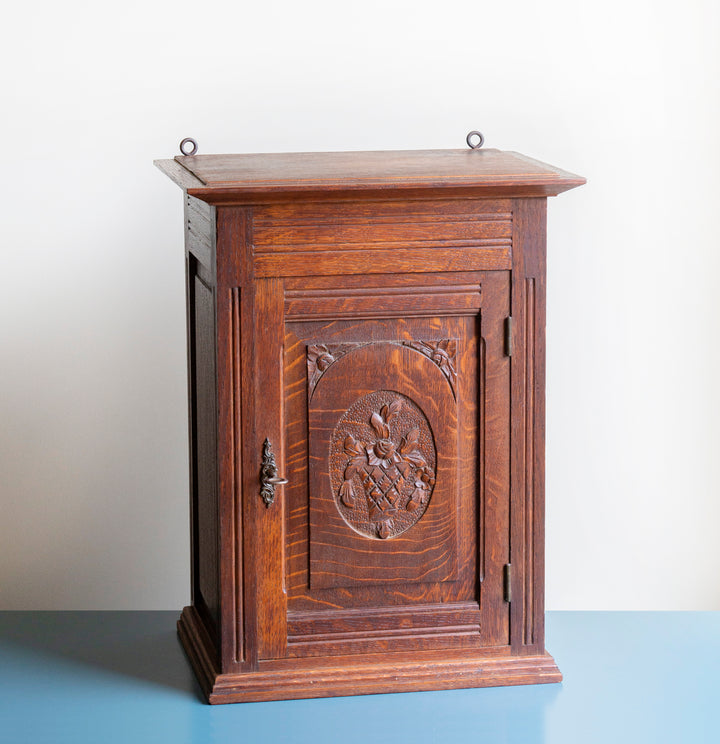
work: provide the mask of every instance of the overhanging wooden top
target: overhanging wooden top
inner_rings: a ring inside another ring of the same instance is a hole
[[[317,192],[408,191],[439,189],[459,190],[486,195],[523,196],[551,196],[584,184],[586,179],[516,153],[491,149],[431,150],[301,153],[243,154],[178,156],[173,160],[159,160],[154,163],[189,194],[211,203],[230,203],[263,197]]]

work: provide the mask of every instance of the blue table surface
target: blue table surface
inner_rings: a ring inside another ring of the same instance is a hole
[[[369,742],[510,742],[535,743],[720,742],[720,612],[547,612],[547,646],[566,677],[562,684],[398,694],[214,706],[206,705],[175,635],[175,612],[0,612],[0,742],[11,744],[149,742],[247,742],[340,743]]]

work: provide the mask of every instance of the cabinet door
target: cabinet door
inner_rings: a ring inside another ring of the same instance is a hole
[[[268,530],[263,537],[265,566],[258,579],[263,605],[285,614],[282,622],[268,618],[268,638],[259,640],[260,658],[297,657],[443,649],[478,649],[509,644],[508,607],[503,598],[503,566],[509,559],[509,420],[510,372],[503,346],[503,322],[509,307],[509,272],[498,271],[286,279],[273,286],[283,297],[282,384],[276,389],[282,403],[279,421],[278,468],[289,481],[267,515]]]

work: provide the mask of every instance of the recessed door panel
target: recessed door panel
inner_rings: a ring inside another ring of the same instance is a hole
[[[508,277],[501,271],[488,283],[497,307],[485,313],[478,298],[484,295],[480,272],[454,286],[434,275],[440,287],[427,286],[428,297],[437,297],[438,313],[431,315],[413,300],[420,290],[419,277],[377,278],[392,285],[393,306],[383,318],[382,290],[363,290],[365,312],[348,319],[342,290],[334,288],[317,304],[319,318],[312,317],[313,296],[306,303],[307,314],[298,318],[296,289],[286,303],[293,317],[285,322],[284,445],[287,484],[284,488],[285,588],[287,595],[287,656],[301,656],[507,645],[507,605],[502,598],[502,565],[508,560],[509,432],[509,367],[502,358],[502,312],[506,310]],[[453,309],[440,307],[451,297]],[[328,296],[337,303],[336,319]]]
[[[310,529],[310,589],[374,586],[381,590],[396,584],[453,581],[457,575],[457,446],[458,432],[456,403],[449,382],[436,363],[426,355],[402,343],[387,341],[352,345],[325,370],[312,391],[308,407],[310,468],[309,489]]]

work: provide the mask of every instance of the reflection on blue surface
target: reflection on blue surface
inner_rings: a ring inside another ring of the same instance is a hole
[[[720,686],[720,613],[547,613],[547,642],[566,678],[563,684],[211,706],[205,704],[175,635],[176,612],[101,612],[33,613],[0,613],[0,741],[7,744],[150,742],[290,742],[294,744],[334,742],[464,742],[582,744],[601,742],[720,742],[720,733],[711,733]]]

